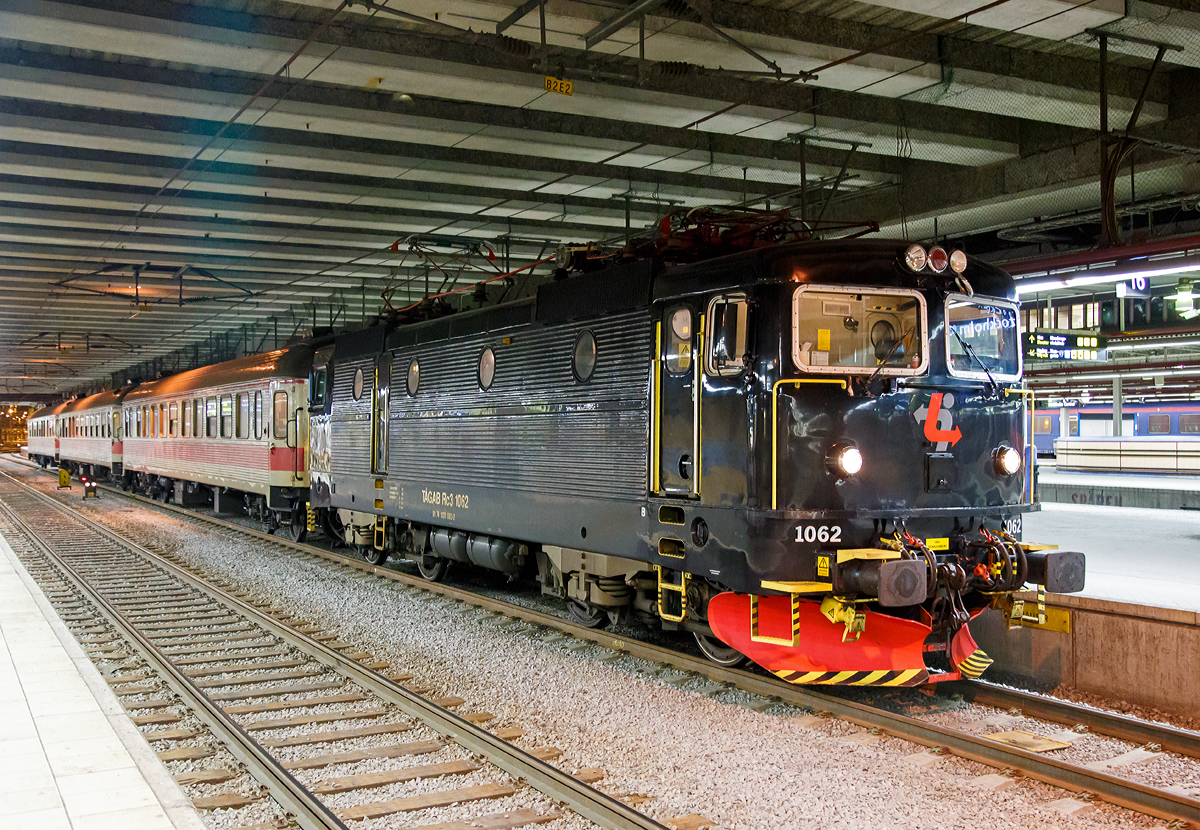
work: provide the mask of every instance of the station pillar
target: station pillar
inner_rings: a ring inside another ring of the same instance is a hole
[[[1113,378],[1113,435],[1118,437],[1122,436],[1122,381],[1119,375]]]

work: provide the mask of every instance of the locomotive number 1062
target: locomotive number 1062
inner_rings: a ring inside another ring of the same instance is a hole
[[[818,542],[823,543],[841,543],[842,527],[835,525],[798,525],[796,529],[796,541],[808,543]]]

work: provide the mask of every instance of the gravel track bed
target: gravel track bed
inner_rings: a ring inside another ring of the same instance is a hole
[[[784,714],[754,711],[729,703],[745,693],[728,691],[717,700],[674,687],[644,672],[651,666],[630,656],[606,663],[590,657],[597,649],[574,651],[499,627],[478,614],[462,614],[457,606],[381,580],[363,579],[343,568],[272,551],[255,542],[113,500],[89,504],[93,517],[130,537],[170,547],[187,561],[220,574],[260,598],[326,627],[329,632],[415,676],[411,683],[434,687],[429,696],[456,694],[467,701],[458,711],[488,711],[498,716],[486,727],[519,726],[527,731],[519,746],[557,746],[564,755],[554,763],[566,770],[601,766],[607,775],[598,786],[608,792],[650,795],[638,808],[659,819],[698,811],[731,830],[804,827],[968,827],[991,821],[1034,827],[1152,827],[1163,823],[1101,803],[1088,815],[1068,819],[1045,808],[1068,793],[1025,779],[1003,792],[984,794],[972,787],[972,778],[995,770],[952,756],[922,770],[902,760],[921,748],[889,736],[863,747],[849,740],[862,731],[847,723],[830,719],[811,729]],[[382,819],[358,824],[362,830],[425,824],[416,812],[395,823]],[[465,817],[509,808],[496,802],[459,806]],[[398,793],[417,787],[445,788],[445,779],[396,785]],[[522,791],[513,801],[541,799],[537,793]],[[362,745],[381,745],[388,736],[371,736]],[[429,821],[447,821],[448,812],[439,809]],[[384,797],[377,789],[369,801]]]

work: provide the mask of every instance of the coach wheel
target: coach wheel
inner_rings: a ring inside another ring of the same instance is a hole
[[[599,606],[572,599],[568,599],[567,603],[569,616],[572,622],[588,628],[601,628],[606,626],[610,619],[607,610]]]
[[[732,647],[726,645],[716,638],[695,631],[694,636],[701,651],[707,659],[719,665],[729,668],[740,666],[747,660],[746,656]]]
[[[418,571],[421,577],[428,581],[435,582],[441,581],[445,576],[449,563],[447,559],[432,555],[427,554],[420,557],[417,562]]]
[[[290,515],[290,519],[287,526],[288,536],[293,542],[302,542],[306,539],[307,533],[307,517],[306,512],[302,509],[293,509]]]

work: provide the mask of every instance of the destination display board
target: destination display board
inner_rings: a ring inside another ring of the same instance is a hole
[[[1107,337],[1089,332],[1073,332],[1046,330],[1036,330],[1024,335],[1025,359],[1098,362],[1107,361]]]

